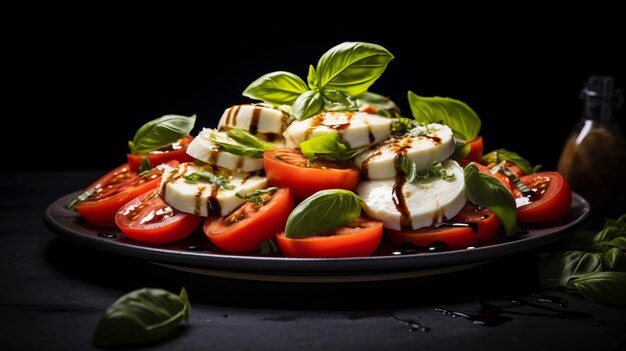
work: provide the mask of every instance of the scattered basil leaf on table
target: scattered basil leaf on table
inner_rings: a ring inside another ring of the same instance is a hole
[[[334,161],[348,161],[364,151],[364,149],[352,150],[349,143],[343,140],[335,133],[326,133],[306,141],[299,144],[302,153],[310,160],[320,159]]]
[[[576,291],[592,302],[610,304],[620,306],[626,305],[626,272],[604,271],[593,273],[574,280],[567,285],[568,290]]]
[[[72,208],[76,205],[88,199],[96,193],[98,189],[96,188],[92,188],[86,190],[75,198],[71,200],[69,204],[67,205],[67,209],[71,209]]]
[[[410,91],[408,93],[408,101],[414,118],[420,123],[441,123],[448,126],[452,130],[455,137],[464,140],[468,141],[477,137],[481,126],[481,120],[473,109],[462,101],[445,97],[422,97]]]
[[[302,94],[309,90],[305,82],[299,77],[293,73],[282,71],[278,71],[263,75],[252,83],[244,90],[243,95],[250,98],[261,100],[272,105],[291,104]]]
[[[486,207],[495,213],[503,226],[507,235],[512,235],[518,231],[517,213],[515,201],[509,191],[496,178],[479,172],[475,164],[468,164],[464,170],[465,187],[467,198],[474,204]]]
[[[318,232],[331,231],[352,220],[360,216],[361,212],[361,199],[354,193],[348,190],[334,189],[320,191],[312,195],[300,203],[292,212],[289,216],[286,224],[285,233],[286,237],[293,238],[309,236]]]
[[[552,288],[566,286],[572,280],[586,275],[592,273],[602,271],[602,260],[601,256],[597,254],[578,251],[567,251],[553,254],[544,258],[540,264],[540,284],[545,287]]]
[[[603,266],[608,270],[613,271],[617,271],[626,272],[626,255],[621,248],[617,247],[613,247],[603,253],[602,260]]]
[[[132,141],[127,142],[132,154],[141,154],[150,152],[173,143],[184,137],[188,136],[195,124],[196,114],[189,117],[177,115],[165,115],[157,119],[148,122],[141,127],[136,133]]]
[[[503,161],[507,161],[512,163],[516,165],[526,174],[530,174],[538,172],[542,165],[537,165],[533,166],[530,162],[518,154],[514,152],[504,149],[497,149],[486,154],[482,157],[482,161],[486,164],[495,163],[499,163]]]
[[[110,346],[133,345],[157,341],[167,338],[182,320],[188,320],[191,315],[191,308],[186,289],[182,289],[179,296],[162,289],[152,288],[143,288],[131,292],[123,296],[112,304],[106,311],[98,323],[93,336],[93,341],[96,346]]]

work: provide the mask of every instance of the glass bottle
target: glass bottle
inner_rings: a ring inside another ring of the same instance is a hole
[[[616,116],[617,112],[623,101],[622,90],[614,88],[614,78],[607,76],[590,76],[581,93],[581,97],[584,106],[582,118],[568,138],[564,146],[558,165],[558,170],[569,182],[573,190],[585,197],[591,205],[593,217],[597,219],[607,218],[614,218],[626,212],[626,140],[619,127]]]

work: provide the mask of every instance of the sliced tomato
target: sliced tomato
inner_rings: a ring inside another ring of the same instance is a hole
[[[497,179],[506,187],[509,192],[512,190],[510,181],[508,177],[498,172],[494,174],[489,168],[479,163],[475,162],[474,163],[480,172],[491,176],[496,178]]]
[[[382,222],[362,218],[358,218],[336,229],[330,233],[323,233],[301,238],[286,238],[284,231],[278,233],[277,237],[278,245],[285,256],[290,257],[319,258],[358,257],[369,256],[376,250],[382,238],[383,224]]]
[[[476,163],[480,162],[484,152],[484,148],[482,136],[478,136],[466,143],[470,146],[470,150],[468,154],[461,162],[463,163],[476,162]]]
[[[137,241],[156,243],[167,243],[180,240],[188,236],[199,224],[201,217],[186,213],[181,212],[168,205],[160,196],[157,189],[153,189],[141,195],[140,195],[129,202],[118,210],[115,216],[115,223],[126,236]]]
[[[517,206],[518,219],[523,222],[543,222],[559,220],[567,214],[571,206],[572,198],[572,194],[570,186],[561,174],[554,172],[540,172],[521,177],[520,180],[530,189],[535,193],[529,196],[525,196],[517,189],[512,193],[516,199]]]
[[[359,180],[359,169],[352,165],[348,166],[333,162],[316,161],[311,165],[308,164],[308,160],[298,149],[272,149],[264,153],[264,167],[269,183],[275,186],[282,187],[287,187],[291,189],[297,199],[304,199],[321,190],[330,189],[340,189],[353,190],[356,186]]]
[[[115,227],[115,213],[125,204],[136,197],[158,186],[160,182],[162,173],[160,170],[154,169],[147,173],[141,176],[136,172],[131,171],[127,163],[109,172],[87,188],[89,189],[96,188],[97,192],[87,200],[76,205],[76,208],[80,215],[88,222],[94,225],[108,227]],[[178,161],[171,161],[167,164],[173,167],[178,167]]]
[[[284,228],[288,217],[294,206],[292,194],[289,188],[280,188],[263,204],[247,202],[229,216],[207,218],[203,227],[205,233],[210,241],[222,250],[228,251],[241,252],[259,250],[261,243],[269,239],[275,239],[276,233]]]
[[[477,206],[468,202],[456,216],[446,222],[446,224],[435,227],[429,227],[408,231],[397,231],[388,229],[384,230],[394,244],[400,245],[408,241],[418,246],[428,247],[438,243],[444,243],[448,245],[452,248],[466,248],[487,241],[495,236],[500,226],[500,222],[495,214],[487,208]]]
[[[138,172],[140,167],[142,158],[145,157],[149,160],[151,169],[161,164],[166,163],[172,160],[176,160],[181,163],[194,161],[192,157],[186,153],[189,143],[193,140],[193,136],[188,136],[178,140],[178,141],[162,148],[146,154],[127,154],[128,162],[131,171]]]

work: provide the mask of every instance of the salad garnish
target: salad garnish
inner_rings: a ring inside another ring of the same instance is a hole
[[[423,169],[419,169],[415,163],[403,155],[397,155],[395,160],[397,169],[398,167],[404,173],[407,182],[411,183],[428,181],[431,177],[437,177],[444,180],[452,180],[456,179],[455,175],[444,168],[444,166],[439,162],[433,163],[430,167]]]
[[[352,159],[365,150],[362,149],[353,150],[348,142],[344,141],[335,133],[327,133],[300,143],[299,145],[302,153],[309,159],[309,163],[312,163],[317,160],[336,161],[347,161]]]
[[[195,114],[190,117],[175,115],[166,115],[146,123],[137,131],[132,141],[127,142],[132,154],[141,154],[150,152],[173,143],[186,136],[190,133],[194,126],[196,118]]]
[[[208,172],[192,172],[194,173],[187,174],[183,176],[186,182],[190,183],[205,182],[209,183],[215,186],[220,189],[231,190],[235,188],[234,186],[229,184],[228,180],[223,176],[217,176],[212,173]]]
[[[514,164],[522,170],[526,174],[531,174],[535,173],[539,171],[542,165],[537,165],[533,166],[530,162],[521,156],[517,153],[504,149],[498,149],[485,154],[482,158],[482,162],[486,164],[498,164],[504,161]]]

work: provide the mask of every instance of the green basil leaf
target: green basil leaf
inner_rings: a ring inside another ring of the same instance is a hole
[[[309,65],[309,70],[307,78],[308,85],[310,89],[318,89],[318,85],[317,74],[313,65]]]
[[[600,251],[605,251],[611,248],[615,247],[624,250],[626,250],[626,236],[620,236],[613,239],[607,241],[603,241],[599,243],[594,243],[593,247],[591,248],[602,250]]]
[[[515,201],[509,191],[496,178],[479,172],[475,164],[471,163],[465,167],[464,172],[466,194],[468,199],[476,205],[487,207],[497,215],[504,228],[507,235],[513,234],[519,230],[518,226],[516,205]]]
[[[152,169],[150,161],[147,156],[143,156],[142,158],[141,156],[141,161],[139,169],[139,176],[142,176],[151,171]]]
[[[404,155],[398,155],[395,159],[396,167],[403,171],[407,182],[411,183],[418,182],[424,182],[433,177],[436,177],[445,180],[452,180],[456,178],[454,174],[447,171],[441,163],[437,162],[425,169],[418,169],[416,164]]]
[[[323,110],[324,104],[323,98],[319,91],[312,90],[304,93],[297,98],[294,103],[292,107],[292,112],[295,117],[300,120],[303,120],[313,116],[319,113]]]
[[[67,205],[67,209],[71,209],[72,208],[76,205],[84,201],[85,201],[95,194],[96,194],[98,189],[96,188],[92,188],[86,190],[75,198],[71,200],[69,204]]]
[[[405,135],[416,128],[418,125],[417,121],[407,118],[401,117],[393,118],[391,122],[390,129],[391,133],[395,136],[401,137]]]
[[[190,183],[205,182],[209,183],[213,185],[219,189],[231,190],[235,188],[235,186],[231,185],[228,181],[224,176],[217,176],[211,173],[207,172],[192,172],[194,173],[187,174],[183,176],[186,182]]]
[[[143,125],[136,133],[132,141],[127,142],[132,154],[141,154],[150,152],[173,143],[184,137],[188,136],[195,125],[196,115],[188,117],[177,115],[166,115],[151,121]]]
[[[271,254],[275,254],[280,253],[280,249],[275,242],[271,239],[267,239],[267,240],[262,241],[260,247],[260,253],[264,255]]]
[[[356,150],[352,150],[349,143],[340,138],[337,133],[326,133],[298,144],[303,154],[310,160],[319,159],[334,161],[347,161],[354,158],[359,154],[364,151],[364,149]]]
[[[361,213],[360,198],[351,191],[339,189],[321,190],[303,201],[292,211],[288,218],[285,230],[285,235],[289,238],[295,238],[309,236],[315,233],[327,231],[331,231],[355,218],[359,217]]]
[[[368,91],[361,95],[360,95],[356,101],[359,107],[370,106],[374,106],[377,110],[377,114],[392,118],[401,116],[401,112],[397,104],[392,100],[388,97],[375,93]]]
[[[263,75],[252,83],[244,90],[243,95],[250,98],[260,100],[274,105],[291,104],[302,94],[309,90],[305,82],[295,74],[283,71],[278,71]]]
[[[516,153],[505,149],[497,149],[486,154],[482,157],[482,161],[486,164],[492,163],[499,163],[503,161],[507,161],[512,163],[518,166],[525,174],[529,174],[536,173],[541,167],[541,165],[537,165],[533,167],[530,162]]]
[[[540,283],[543,287],[552,288],[566,287],[571,280],[585,276],[592,273],[599,272],[603,269],[601,256],[597,254],[580,251],[566,251],[564,252],[557,252],[543,258],[539,267],[540,279]]]
[[[253,158],[262,158],[265,150],[261,148],[242,145],[234,142],[231,142],[215,133],[212,133],[210,137],[211,141],[215,144],[219,146],[223,151],[236,155],[243,156]]]
[[[421,123],[441,123],[446,125],[451,128],[455,137],[468,141],[477,137],[481,126],[481,122],[478,116],[473,109],[463,102],[454,99],[443,97],[422,97],[417,95],[410,90],[408,93],[408,100],[414,118]]]
[[[626,305],[626,272],[621,272],[606,271],[602,272],[598,272],[581,277],[572,281],[568,285],[568,289],[577,291],[586,298],[592,302],[610,304],[620,306]]]
[[[603,229],[596,234],[593,239],[594,244],[599,244],[605,242],[609,242],[616,239],[620,237],[626,237],[626,225],[622,225],[622,222],[618,220],[618,221],[607,220],[606,224],[604,225]]]
[[[150,288],[143,288],[126,294],[112,304],[106,311],[96,327],[93,337],[93,341],[96,346],[136,345],[165,339],[179,324],[183,319],[188,320],[191,314],[191,307],[184,287],[178,296],[162,289]]]
[[[604,253],[602,257],[602,261],[603,265],[607,270],[616,271],[626,272],[626,256],[622,250],[617,247],[613,247]]]
[[[265,151],[277,148],[272,144],[267,142],[253,135],[247,131],[242,129],[234,128],[227,131],[227,135],[234,140],[243,145],[264,150]]]
[[[354,111],[358,109],[358,106],[354,100],[353,100],[347,95],[338,91],[332,90],[323,90],[322,94],[324,102],[324,111]]]
[[[365,93],[368,89],[383,73],[387,65],[394,57],[388,50],[381,46],[375,44],[360,42],[345,42],[332,48],[328,51],[319,59],[316,70],[318,78],[318,84],[320,90],[336,90],[347,94],[352,97],[357,97]]]
[[[243,200],[247,200],[251,203],[256,204],[265,204],[270,199],[264,200],[262,195],[272,195],[279,189],[276,187],[270,187],[266,189],[259,189],[249,193],[243,195],[237,192],[235,196]]]
[[[471,150],[471,149],[470,145],[465,142],[461,140],[455,139],[455,149],[453,153],[450,157],[452,159],[458,162],[462,160],[468,155]]]

